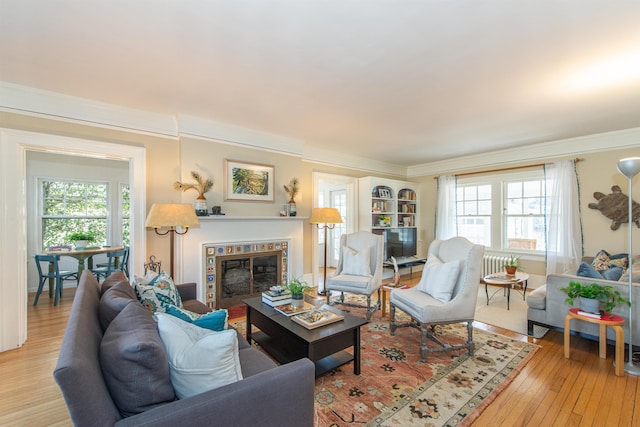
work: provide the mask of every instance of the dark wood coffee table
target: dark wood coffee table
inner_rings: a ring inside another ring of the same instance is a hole
[[[280,363],[286,363],[306,357],[313,361],[317,367],[314,375],[318,376],[341,365],[354,361],[354,374],[360,375],[360,327],[368,322],[364,319],[347,314],[333,307],[323,306],[345,317],[343,320],[310,330],[296,323],[290,318],[278,312],[272,307],[263,303],[260,297],[243,300],[247,307],[246,333],[249,344],[253,340]],[[353,355],[343,350],[349,347],[353,347]],[[256,326],[260,331],[253,333],[252,326]]]

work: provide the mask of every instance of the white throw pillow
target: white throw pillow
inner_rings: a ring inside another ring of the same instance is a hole
[[[242,376],[238,350],[237,332],[232,329],[217,332],[199,327],[167,314],[156,312],[159,334],[164,344],[168,358],[171,382],[178,398],[182,399],[241,380]]]
[[[425,266],[425,271],[419,284],[418,289],[430,295],[434,298],[445,303],[451,300],[452,294],[461,269],[462,260],[456,260],[445,263],[433,255],[428,260]]]
[[[370,247],[360,250],[359,252],[349,247],[343,246],[343,265],[342,274],[354,275],[371,277],[370,258],[371,251]]]

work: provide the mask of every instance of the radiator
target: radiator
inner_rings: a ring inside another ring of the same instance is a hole
[[[492,274],[504,271],[504,264],[509,261],[509,257],[504,256],[490,255],[484,255],[483,260],[483,264],[482,277]]]

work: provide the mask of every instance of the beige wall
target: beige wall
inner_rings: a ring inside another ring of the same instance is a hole
[[[3,112],[0,112],[0,127],[11,128],[129,145],[144,146],[147,150],[147,209],[155,202],[179,202],[192,203],[195,199],[195,192],[180,193],[172,187],[176,180],[190,180],[190,170],[196,170],[215,180],[213,190],[206,195],[209,207],[219,204],[225,214],[241,216],[264,216],[277,215],[283,205],[288,200],[282,186],[295,176],[301,181],[301,190],[296,199],[299,216],[310,216],[312,204],[312,172],[320,172],[357,177],[375,175],[395,179],[403,178],[308,162],[304,161],[299,157],[219,142],[185,137],[179,139],[167,138]],[[640,150],[627,149],[579,155],[585,159],[577,165],[581,194],[581,211],[583,226],[585,254],[593,254],[602,248],[614,253],[627,251],[627,226],[623,225],[617,232],[610,229],[610,221],[598,211],[588,208],[588,204],[595,201],[592,194],[597,191],[609,194],[612,185],[617,184],[627,193],[627,179],[616,170],[616,163],[620,158],[640,155]],[[224,158],[275,165],[275,203],[224,202]],[[420,183],[421,238],[427,246],[433,240],[436,199],[436,182],[431,175],[409,179]],[[147,254],[154,254],[160,259],[168,259],[168,242],[149,231],[147,235]],[[311,272],[311,227],[304,227],[304,272]],[[532,274],[544,274],[544,265],[540,263],[525,263],[524,267]],[[640,177],[634,179],[634,200],[640,202]],[[640,229],[634,233],[634,248],[640,249]]]

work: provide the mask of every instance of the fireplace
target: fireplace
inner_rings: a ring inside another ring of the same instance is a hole
[[[218,308],[226,308],[241,304],[244,299],[259,295],[270,287],[288,282],[288,254],[289,242],[285,240],[276,241],[256,242],[239,242],[210,245],[204,245],[206,272],[206,302],[208,306]]]

